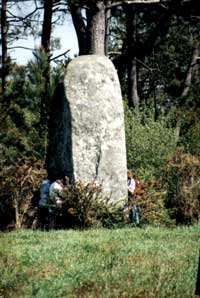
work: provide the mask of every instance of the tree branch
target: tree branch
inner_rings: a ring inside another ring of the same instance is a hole
[[[110,9],[116,6],[120,6],[124,4],[139,4],[137,3],[144,4],[160,3],[161,3],[161,0],[133,0],[129,1],[123,0],[125,1],[120,1],[114,2],[111,4],[106,6],[106,9]],[[166,1],[170,1],[168,0],[163,0]]]
[[[33,50],[31,51],[35,50],[32,48],[21,46],[15,46],[11,47],[8,47],[9,51],[11,49],[15,49],[19,48],[29,50]]]
[[[53,61],[58,58],[62,56],[65,56],[70,50],[70,49],[61,54],[57,56],[50,59],[50,61]]]
[[[190,65],[189,66],[187,71],[185,80],[183,86],[183,90],[181,96],[183,97],[188,95],[191,84],[195,69],[195,64],[196,66],[198,59],[199,61],[199,48],[197,45],[193,50],[191,61]]]
[[[28,19],[29,17],[33,15],[36,11],[41,10],[44,8],[42,7],[36,7],[34,10],[24,17],[22,17],[12,14],[9,10],[6,12],[10,13],[8,14],[14,18],[19,19],[21,21]]]

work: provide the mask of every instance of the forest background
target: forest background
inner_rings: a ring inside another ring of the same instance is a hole
[[[0,202],[1,228],[12,227],[32,226],[37,207],[32,200],[33,194],[37,191],[42,180],[45,176],[44,164],[48,137],[48,123],[52,97],[55,87],[63,75],[70,58],[67,51],[61,55],[55,57],[54,52],[60,45],[60,40],[53,36],[54,28],[63,22],[67,15],[71,15],[79,46],[79,55],[92,54],[106,55],[113,61],[118,73],[124,102],[127,152],[127,168],[133,169],[142,184],[142,190],[139,197],[142,223],[161,224],[167,225],[200,223],[200,215],[200,90],[199,84],[200,76],[200,8],[196,0],[134,0],[130,1],[54,0],[43,1],[35,0],[1,0],[1,67],[0,100],[1,104],[0,123],[1,132],[0,159],[0,185],[1,189]],[[40,38],[40,44],[33,52],[33,58],[25,65],[20,65],[11,59],[10,53],[14,41],[31,36]],[[28,1],[33,10],[24,15],[23,8]],[[77,200],[87,192],[81,194],[75,190]],[[84,220],[81,224],[89,222]]]

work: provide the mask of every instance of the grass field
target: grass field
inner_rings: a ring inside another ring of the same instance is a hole
[[[35,297],[39,298],[78,297],[82,298],[97,297],[101,298],[132,297],[142,298],[151,297],[189,298],[194,297],[198,260],[198,255],[200,247],[200,226],[192,226],[173,229],[157,228],[128,228],[108,230],[104,229],[83,231],[52,231],[48,232],[25,230],[0,234],[0,298],[26,298]]]

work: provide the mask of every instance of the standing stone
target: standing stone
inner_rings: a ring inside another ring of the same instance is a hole
[[[126,151],[125,146],[124,113],[121,92],[117,74],[112,62],[104,56],[90,55],[86,56],[81,56],[71,61],[68,65],[64,80],[64,84],[59,85],[54,96],[49,133],[49,144],[46,163],[49,177],[60,177],[67,175],[71,181],[94,182],[102,185],[104,195],[111,198],[111,200],[116,202],[125,201],[127,197]]]

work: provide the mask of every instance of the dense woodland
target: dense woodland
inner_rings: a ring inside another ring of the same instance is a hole
[[[79,55],[94,54],[106,55],[113,61],[118,73],[124,102],[127,154],[127,167],[132,169],[141,182],[142,188],[139,198],[141,206],[142,222],[154,224],[191,224],[200,221],[200,83],[200,6],[197,0],[140,0],[124,1],[106,0],[102,1],[84,0],[1,0],[1,66],[0,99],[1,107],[0,136],[1,140],[0,151],[0,207],[1,227],[12,225],[19,227],[25,225],[32,226],[26,222],[33,220],[37,207],[32,198],[37,191],[42,180],[45,176],[44,163],[48,137],[48,124],[52,95],[56,85],[62,77],[69,60],[68,51],[56,58],[53,51],[59,47],[59,41],[54,34],[54,28],[62,23],[67,15],[71,15],[79,46]],[[9,54],[13,46],[13,42],[31,35],[41,37],[40,47],[34,49],[32,59],[25,65],[18,65]],[[29,2],[30,10],[26,15],[22,9],[25,2]]]

